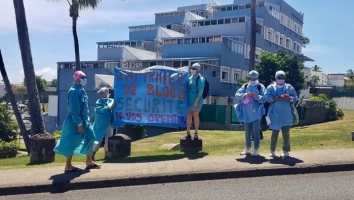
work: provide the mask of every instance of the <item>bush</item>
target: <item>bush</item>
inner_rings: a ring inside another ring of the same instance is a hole
[[[340,109],[338,109],[336,104],[335,101],[332,100],[326,97],[327,96],[323,94],[317,95],[319,96],[315,96],[311,94],[310,95],[310,99],[315,101],[324,102],[325,102],[328,114],[328,117],[329,121],[335,121],[333,120],[343,119],[344,115],[344,112]]]
[[[13,140],[16,140],[17,136],[16,131],[18,127],[17,122],[16,122],[13,120],[12,120],[8,110],[8,107],[9,106],[0,104],[0,142],[1,140],[4,141],[9,142]]]
[[[146,136],[146,130],[145,126],[137,125],[126,124],[122,127],[121,131],[122,129],[123,134],[125,134],[131,138],[134,141],[145,138]]]
[[[0,141],[0,159],[7,158],[11,158],[16,157],[17,153],[19,149],[19,145],[17,141],[8,142]]]
[[[57,130],[52,133],[54,134],[52,134],[55,139],[55,141],[58,141],[61,136],[61,131]]]

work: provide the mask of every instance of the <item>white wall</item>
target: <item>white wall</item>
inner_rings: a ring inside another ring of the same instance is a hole
[[[347,110],[354,110],[354,98],[348,97],[341,97],[339,98],[332,98],[336,103],[338,108],[344,109]]]
[[[48,116],[50,116],[57,117],[58,109],[58,96],[56,95],[49,95],[48,101],[49,99],[48,108]]]

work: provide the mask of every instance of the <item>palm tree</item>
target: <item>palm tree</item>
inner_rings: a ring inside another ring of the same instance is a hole
[[[347,70],[346,78],[347,77],[351,79],[349,80],[354,80],[354,71],[351,69]]]
[[[77,25],[77,20],[79,16],[79,10],[81,10],[89,8],[95,9],[97,6],[102,0],[71,0],[71,2],[68,0],[67,1],[70,7],[69,12],[69,14],[72,19],[72,29],[74,41],[75,55],[75,63],[76,67],[75,68],[76,70],[80,70],[81,69],[80,58],[79,44],[76,27]],[[62,0],[49,0],[58,2]]]
[[[322,72],[322,68],[317,65],[316,65],[312,67],[312,70],[316,72]]]
[[[29,103],[31,118],[32,125],[31,134],[45,133],[45,128],[41,112],[39,97],[38,88],[37,90],[34,68],[31,51],[29,36],[26,18],[25,9],[24,5],[23,0],[13,0],[16,19],[17,30],[18,38],[23,66],[24,71],[24,75],[26,79],[27,90],[27,94],[29,99]]]
[[[29,137],[27,134],[26,128],[24,124],[16,102],[16,99],[9,81],[5,67],[1,51],[0,49],[0,69],[6,89],[6,92],[11,102],[11,105],[13,109],[14,113],[20,129],[20,131],[23,137],[25,144],[27,152],[29,153]]]
[[[315,86],[316,85],[317,85],[320,80],[319,76],[315,75],[311,77],[310,83]]]
[[[256,0],[251,0],[251,26],[250,33],[251,31],[250,38],[250,52],[249,67],[249,71],[254,70],[255,68],[255,58],[256,40],[256,19],[255,12]],[[246,53],[248,53],[247,51]]]

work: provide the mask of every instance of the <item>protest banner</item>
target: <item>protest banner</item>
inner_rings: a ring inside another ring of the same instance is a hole
[[[188,93],[188,72],[169,67],[161,66],[154,66],[138,71],[131,71],[120,68],[115,68],[114,87],[114,97],[116,105],[114,112],[114,121],[116,127],[125,124],[146,125],[151,126],[174,127],[185,127],[188,108],[188,101],[187,97]]]

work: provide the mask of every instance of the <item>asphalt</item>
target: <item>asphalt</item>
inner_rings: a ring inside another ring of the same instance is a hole
[[[268,154],[262,154],[256,157],[236,155],[224,156],[209,156],[202,153],[192,156],[187,155],[183,158],[177,159],[172,159],[172,157],[167,157],[163,160],[154,160],[119,163],[102,163],[102,169],[85,170],[79,173],[63,173],[63,166],[0,170],[0,195],[10,195],[47,192],[56,193],[64,192],[70,190],[74,190],[111,187],[150,184],[160,184],[172,182],[178,182],[219,179],[253,177],[297,174],[345,171],[354,171],[354,148],[349,149],[330,149],[320,150],[298,151],[290,152],[290,157],[284,158],[277,157],[272,159]],[[78,167],[85,168],[84,162],[83,165]]]

